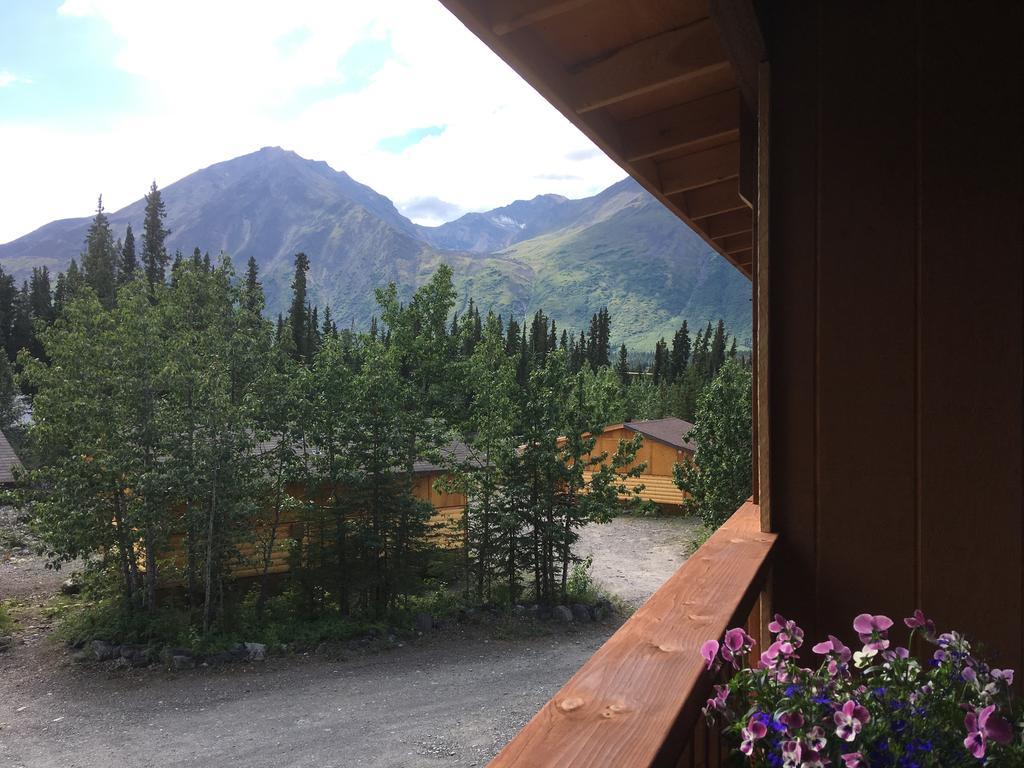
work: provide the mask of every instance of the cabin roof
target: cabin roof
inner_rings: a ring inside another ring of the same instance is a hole
[[[13,483],[15,479],[13,473],[16,469],[20,470],[22,465],[13,448],[5,435],[0,431],[0,484],[9,484]]]
[[[619,165],[744,274],[752,275],[753,218],[751,212],[754,147],[753,117],[757,110],[759,65],[765,47],[751,5],[703,0],[633,3],[614,0],[440,0],[462,22]]]
[[[673,416],[661,419],[625,422],[620,426],[641,434],[646,438],[652,439],[680,450],[684,450],[692,453],[696,451],[697,445],[688,439],[688,435],[694,424]]]

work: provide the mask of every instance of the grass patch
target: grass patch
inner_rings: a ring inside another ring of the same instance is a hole
[[[711,536],[714,533],[715,529],[701,523],[696,529],[692,538],[687,546],[687,555],[692,556]]]
[[[16,621],[12,613],[12,609],[7,601],[0,601],[0,637],[12,634],[16,626]]]

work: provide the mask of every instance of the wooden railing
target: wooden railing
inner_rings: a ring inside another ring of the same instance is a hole
[[[698,649],[707,639],[720,637],[727,628],[742,624],[760,636],[762,597],[776,535],[761,532],[760,509],[750,501],[739,509],[586,663],[536,715],[490,764],[494,768],[557,768],[628,768],[652,766],[719,766],[727,752],[703,724],[700,711],[712,686]]]

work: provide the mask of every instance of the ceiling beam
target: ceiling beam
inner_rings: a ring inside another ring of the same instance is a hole
[[[753,243],[752,232],[748,230],[746,232],[728,236],[716,240],[716,242],[726,254],[732,255],[752,248]]]
[[[582,64],[572,70],[571,95],[574,111],[581,114],[708,73],[729,69],[730,65],[721,47],[716,30],[710,19],[705,19],[688,26],[660,34],[627,46],[594,61]]]
[[[663,193],[669,195],[694,189],[731,178],[738,177],[740,168],[740,147],[738,143],[730,143],[680,157],[672,158],[658,163],[657,171]]]
[[[701,226],[704,232],[712,239],[717,239],[746,232],[753,231],[753,218],[750,211],[741,209],[708,217],[701,221]]]
[[[720,38],[722,47],[733,66],[737,82],[747,107],[753,114],[757,114],[758,100],[759,64],[767,58],[766,49],[759,22],[752,0],[709,0],[709,11]]]
[[[568,12],[588,4],[591,0],[494,0],[489,4],[488,13],[493,33],[499,37]]]
[[[738,90],[733,89],[626,121],[621,124],[620,132],[623,154],[629,162],[673,151],[684,150],[689,146],[711,139],[725,141],[738,141],[740,97]]]
[[[685,211],[690,219],[697,220],[718,214],[736,210],[749,209],[739,195],[737,180],[733,179],[675,195],[669,198],[674,200],[681,199],[680,207]]]

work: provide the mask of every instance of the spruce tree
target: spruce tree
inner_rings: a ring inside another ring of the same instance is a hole
[[[149,193],[144,197],[146,201],[143,226],[142,259],[148,286],[152,295],[155,286],[164,284],[168,257],[166,246],[166,239],[170,232],[164,225],[166,214],[166,207],[155,181],[153,181]]]
[[[254,257],[250,256],[247,265],[246,273],[242,288],[241,303],[243,308],[252,315],[261,315],[265,307],[265,298],[262,286],[258,278],[258,267]]]
[[[671,381],[678,381],[684,374],[690,361],[691,343],[687,321],[684,320],[682,325],[676,332],[673,338],[670,361],[670,371],[669,376]]]
[[[86,282],[94,291],[105,308],[110,308],[114,305],[116,290],[116,267],[117,257],[114,240],[108,219],[104,211],[102,195],[99,195],[96,213],[88,230],[85,242],[86,249],[83,255],[82,265]]]
[[[123,243],[120,251],[120,255],[117,278],[119,284],[123,284],[133,279],[139,267],[136,251],[135,238],[130,222],[127,226]]]
[[[626,345],[623,344],[620,346],[618,358],[615,368],[615,372],[619,376],[620,382],[623,386],[627,385],[629,381],[628,351]]]
[[[292,300],[288,319],[292,330],[294,347],[300,359],[308,348],[305,337],[307,329],[307,273],[309,269],[309,258],[304,252],[296,253],[294,261],[295,267],[292,285]]]
[[[718,322],[712,344],[710,350],[710,374],[713,378],[726,360],[726,335],[724,321],[720,319]]]

